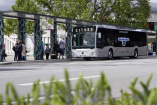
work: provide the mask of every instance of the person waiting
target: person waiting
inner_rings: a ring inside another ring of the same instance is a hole
[[[50,59],[49,58],[49,55],[51,51],[51,49],[50,49],[48,44],[46,44],[45,55],[46,53],[46,60]]]
[[[62,59],[64,59],[63,55],[64,57],[64,54],[66,43],[63,37],[59,44],[60,49],[60,53],[59,60],[61,55],[62,57]]]
[[[60,50],[59,45],[57,40],[56,43],[55,42],[54,47],[55,59],[58,59],[58,53],[60,53]]]

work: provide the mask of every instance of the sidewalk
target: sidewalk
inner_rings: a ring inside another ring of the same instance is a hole
[[[27,55],[27,61],[14,61],[14,54],[8,54],[6,58],[6,61],[4,62],[0,62],[0,65],[6,65],[16,63],[24,63],[37,62],[65,62],[70,60],[68,59],[50,59],[50,55],[49,58],[49,60],[39,60],[34,60],[34,56],[29,55],[28,57]],[[44,59],[47,57],[45,56],[44,56]]]

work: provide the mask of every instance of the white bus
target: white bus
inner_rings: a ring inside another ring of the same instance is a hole
[[[127,29],[121,29],[117,27],[119,26],[100,25],[97,25],[95,26],[81,27],[77,27],[73,28],[72,47],[72,57],[75,58],[84,58],[85,60],[89,60],[92,58],[100,58],[104,57],[109,59],[113,59],[115,57],[125,57],[136,58],[139,56],[143,56],[147,55],[147,31],[143,29],[136,29],[132,30],[125,28]]]

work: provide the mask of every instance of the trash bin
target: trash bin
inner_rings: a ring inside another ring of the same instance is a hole
[[[51,54],[51,59],[57,59],[57,58],[56,54]]]
[[[151,56],[153,55],[153,44],[152,43],[148,43],[148,55]]]

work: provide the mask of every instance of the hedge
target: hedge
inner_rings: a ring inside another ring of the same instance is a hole
[[[149,88],[150,82],[152,78],[152,73],[146,83],[140,82],[141,85],[144,91],[141,91],[136,88],[135,85],[136,84],[138,79],[137,78],[132,82],[131,83],[129,87],[131,91],[131,94],[124,92],[121,89],[121,95],[118,99],[114,99],[111,94],[111,89],[109,84],[103,72],[95,85],[91,80],[88,81],[84,79],[82,75],[80,75],[79,79],[76,84],[72,89],[72,87],[69,80],[69,76],[67,70],[65,70],[65,83],[61,82],[53,77],[51,79],[49,84],[43,84],[44,92],[44,98],[43,100],[39,100],[40,96],[40,87],[39,80],[35,82],[34,83],[32,87],[32,92],[27,94],[27,97],[22,96],[18,96],[18,95],[12,83],[7,83],[6,86],[5,96],[5,100],[4,102],[3,97],[4,96],[0,95],[0,105],[5,105],[3,104],[10,105],[157,105],[157,88],[155,88],[151,90]]]

